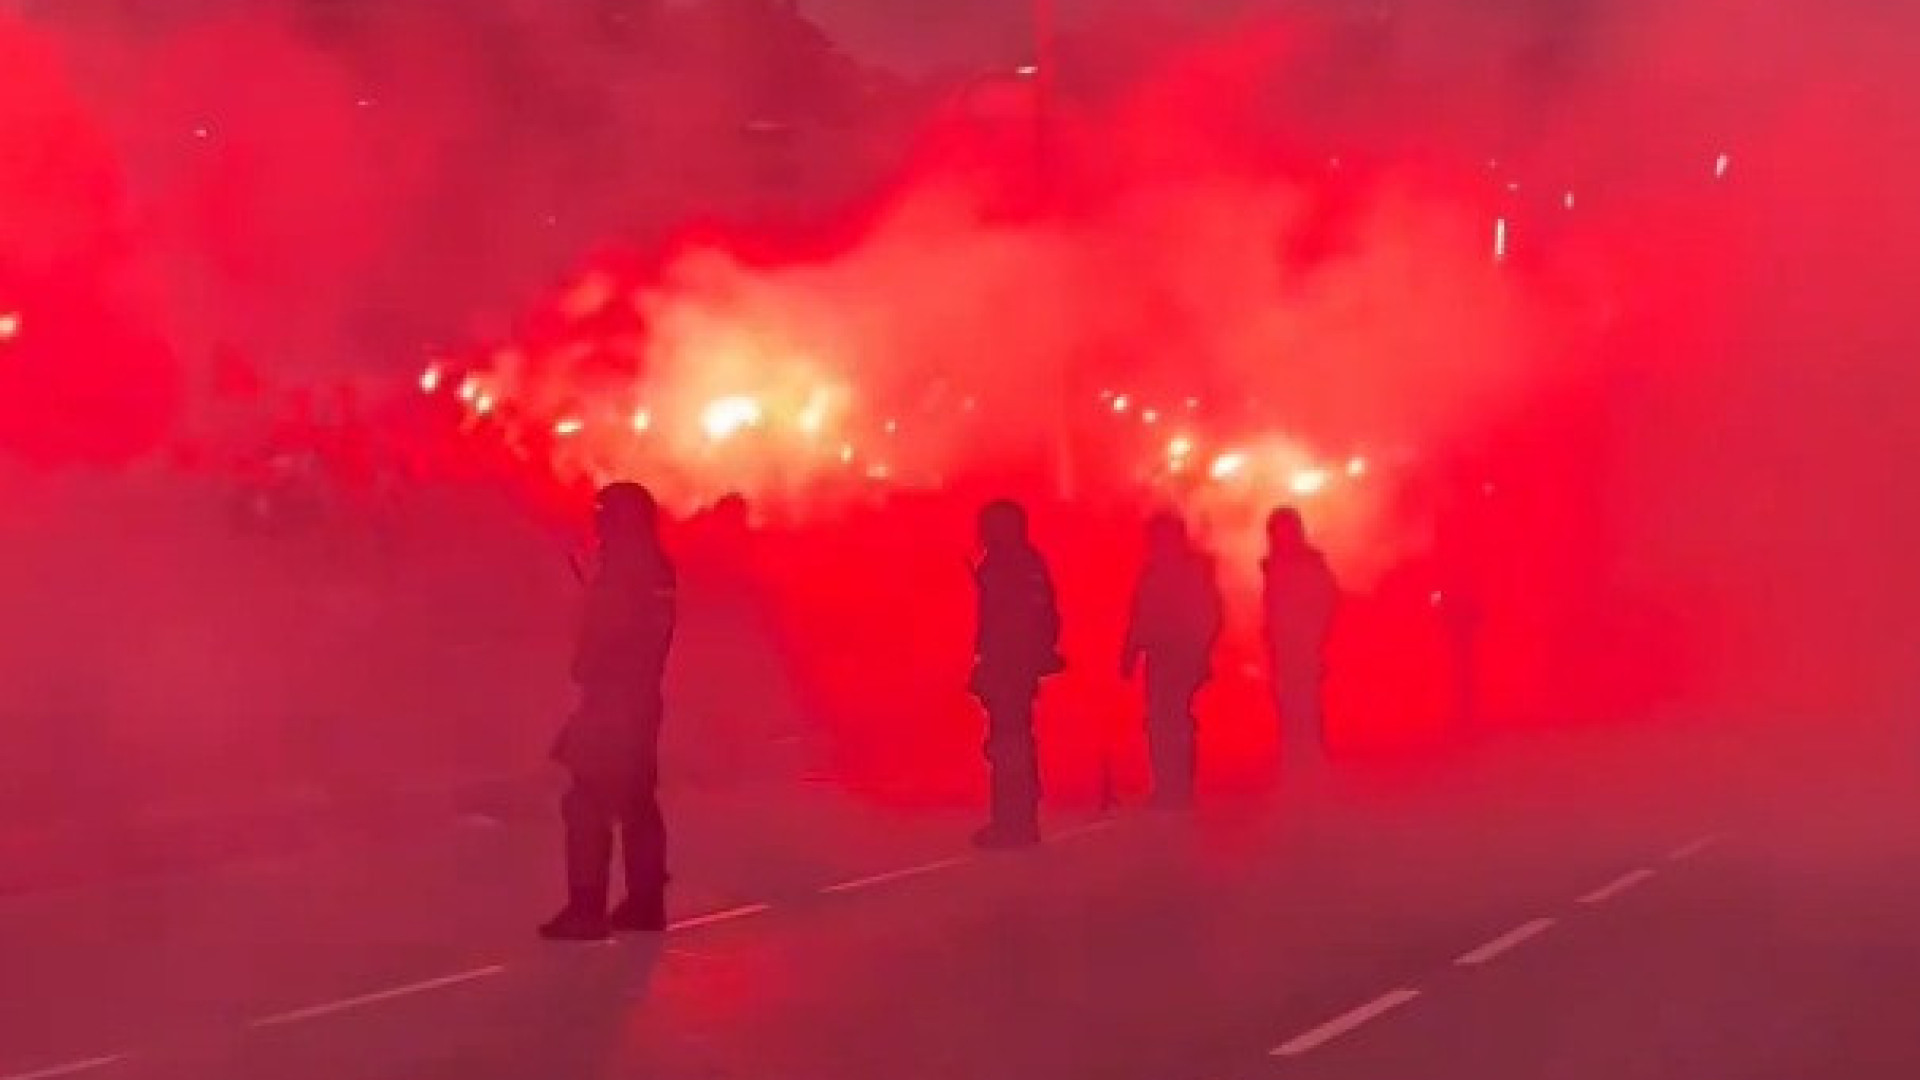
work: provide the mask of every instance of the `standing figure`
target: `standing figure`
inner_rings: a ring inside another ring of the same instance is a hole
[[[613,930],[658,932],[664,929],[665,829],[657,799],[659,733],[663,715],[662,682],[676,621],[676,577],[659,538],[657,505],[650,493],[635,483],[614,483],[600,491],[595,511],[601,558],[587,589],[586,610],[572,671],[580,692],[579,705],[556,741],[552,756],[570,772],[573,784],[562,800],[569,900],[557,916],[540,928],[544,937],[561,940],[599,940]],[[628,896],[609,914],[610,869],[616,832],[620,834]]]
[[[987,712],[988,733],[984,749],[991,775],[991,822],[974,836],[975,845],[990,848],[1026,846],[1038,842],[1039,767],[1034,728],[1034,708],[1041,680],[1065,668],[1058,651],[1060,623],[1053,584],[1046,562],[1029,540],[1026,511],[1009,500],[987,504],[977,519],[982,555],[975,569],[978,602],[974,667],[970,688]]]
[[[1276,707],[1280,724],[1284,762],[1309,766],[1323,760],[1326,752],[1323,698],[1327,643],[1338,598],[1338,586],[1323,554],[1309,544],[1302,518],[1296,509],[1281,507],[1268,518],[1268,553],[1264,563],[1264,634]]]
[[[1122,678],[1130,680],[1144,658],[1148,746],[1152,768],[1154,805],[1168,809],[1188,808],[1193,800],[1196,764],[1194,698],[1211,673],[1211,656],[1222,629],[1223,605],[1213,558],[1193,547],[1182,519],[1170,513],[1156,514],[1147,525],[1147,558],[1135,588],[1121,663]]]

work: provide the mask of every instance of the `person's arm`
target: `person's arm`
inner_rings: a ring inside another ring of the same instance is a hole
[[[1136,583],[1130,606],[1130,614],[1121,652],[1120,671],[1122,679],[1132,679],[1144,652],[1142,641],[1143,608],[1146,596],[1146,581],[1144,573]]]
[[[597,673],[604,670],[609,647],[611,610],[604,584],[597,579],[589,584],[576,642],[572,666],[572,677],[577,684],[584,684],[592,680]]]

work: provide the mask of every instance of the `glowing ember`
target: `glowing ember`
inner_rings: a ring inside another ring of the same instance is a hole
[[[1158,422],[1159,418],[1159,414],[1157,410],[1153,409],[1144,409],[1141,415],[1142,421],[1147,424],[1154,424]]]
[[[1247,454],[1239,451],[1229,451],[1218,456],[1213,462],[1210,472],[1214,479],[1227,479],[1243,472],[1247,463]]]
[[[851,464],[854,459],[855,453],[854,447],[850,444],[843,444],[840,449],[839,456],[840,461],[844,464]]]
[[[419,379],[419,387],[423,393],[432,394],[439,388],[442,380],[442,373],[438,364],[425,367]],[[0,336],[5,336],[5,325],[0,325]]]
[[[1290,481],[1289,487],[1294,494],[1300,496],[1310,496],[1318,493],[1326,487],[1329,480],[1328,474],[1324,469],[1310,468],[1296,471]]]
[[[1127,412],[1131,406],[1131,400],[1127,395],[1121,394],[1113,398],[1112,407],[1114,412],[1123,414]]]
[[[1567,191],[1563,197],[1564,208],[1570,211],[1575,209],[1576,201],[1575,194],[1571,191]]]
[[[0,341],[11,341],[18,337],[21,329],[22,321],[20,315],[14,312],[0,313]]]
[[[743,429],[756,426],[762,422],[764,412],[758,401],[748,396],[737,395],[720,398],[709,404],[702,413],[701,424],[710,439],[717,442],[722,441],[736,434]]]
[[[1367,460],[1362,457],[1354,457],[1347,462],[1346,472],[1349,477],[1357,479],[1363,477],[1367,474],[1369,466]]]
[[[1195,447],[1192,440],[1185,436],[1176,436],[1168,442],[1167,452],[1170,458],[1180,459],[1189,456]]]
[[[574,418],[566,418],[556,422],[554,426],[554,432],[557,436],[568,437],[578,434],[584,429],[584,422]]]
[[[1728,153],[1722,152],[1717,156],[1715,164],[1715,179],[1725,179],[1730,169],[1731,159]]]
[[[1494,257],[1497,262],[1503,260],[1508,256],[1509,246],[1509,228],[1507,220],[1503,217],[1496,219],[1494,238]]]
[[[643,408],[636,411],[631,418],[631,427],[637,433],[645,433],[652,427],[652,418],[650,412]]]
[[[474,411],[479,415],[486,415],[494,409],[495,399],[488,393],[479,393],[472,401]]]
[[[821,431],[825,424],[828,405],[828,394],[822,390],[815,390],[799,415],[797,422],[802,431],[809,435],[816,434]]]
[[[480,382],[475,376],[469,375],[462,382],[457,392],[459,398],[463,401],[472,404],[476,402],[480,395]]]

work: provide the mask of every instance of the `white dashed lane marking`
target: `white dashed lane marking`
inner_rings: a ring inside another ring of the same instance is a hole
[[[370,1005],[447,988],[499,975],[507,970],[504,965],[495,964],[454,974],[292,1010],[251,1021],[248,1026],[256,1029],[287,1025],[358,1009]]]
[[[1306,1032],[1270,1051],[1270,1056],[1285,1057],[1304,1054],[1355,1030],[1368,1023],[1412,1001],[1421,994],[1418,990],[1402,988],[1384,994],[1372,1001]]]
[[[849,892],[932,873],[966,864],[971,860],[964,856],[960,856],[849,880],[823,887],[820,891],[825,894],[833,894]]]
[[[1715,835],[1707,835],[1699,838],[1674,850],[1668,857],[1670,861],[1677,862],[1692,858],[1718,843],[1722,837]]]
[[[0,1080],[53,1080],[57,1078],[73,1076],[110,1067],[129,1060],[129,1055],[109,1055],[49,1067],[31,1071],[0,1076]]]
[[[1655,871],[1647,868],[1641,868],[1630,872],[1580,897],[1579,902],[1583,904],[1594,905],[1606,902],[1634,888],[1655,876]]]
[[[771,911],[771,904],[755,903],[740,906],[682,920],[671,924],[668,928],[669,932],[679,932],[751,917]]]
[[[1458,957],[1454,963],[1459,966],[1476,966],[1487,963],[1550,929],[1556,922],[1551,918],[1536,918]]]
[[[1050,838],[1055,841],[1061,841],[1073,839],[1107,830],[1118,824],[1118,819],[1108,818],[1091,822],[1086,824],[1052,833]]]

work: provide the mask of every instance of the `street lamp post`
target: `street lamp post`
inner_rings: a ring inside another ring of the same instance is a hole
[[[1053,134],[1057,70],[1056,37],[1056,0],[1030,0],[1034,57],[1030,75],[1033,81],[1033,155],[1036,204],[1041,215],[1049,212],[1054,197]],[[1061,499],[1072,499],[1077,489],[1076,458],[1072,429],[1074,398],[1073,358],[1070,354],[1058,360],[1056,380],[1055,485]]]

